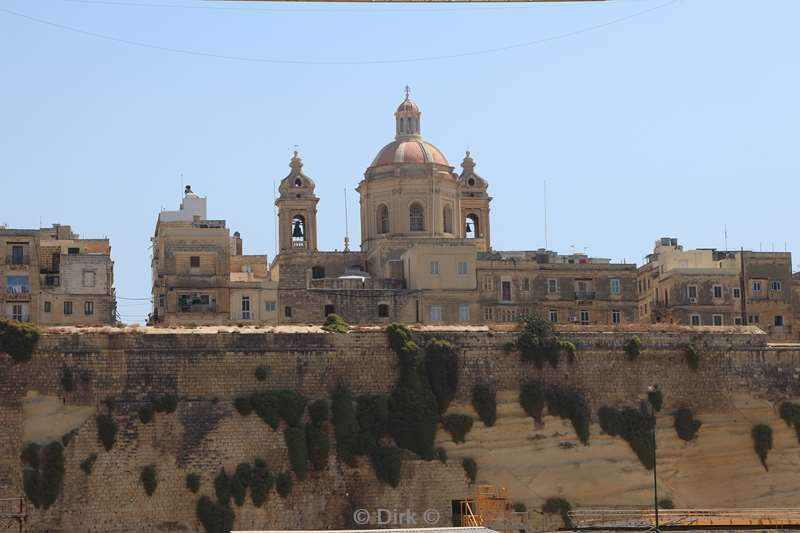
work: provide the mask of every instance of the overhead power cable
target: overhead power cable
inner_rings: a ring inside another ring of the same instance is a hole
[[[276,58],[265,58],[231,55],[164,46],[132,40],[94,32],[50,21],[8,9],[0,7],[1,12],[41,24],[71,32],[118,43],[161,51],[193,56],[225,60],[256,63],[298,65],[371,65],[421,62],[454,59],[501,52],[538,45],[571,37],[600,29],[645,15],[674,4],[680,0],[670,0],[661,4],[601,23],[568,32],[534,40],[498,47],[452,54],[394,59],[350,60],[299,60]]]

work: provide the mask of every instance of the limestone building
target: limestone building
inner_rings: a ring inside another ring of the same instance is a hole
[[[497,252],[491,246],[490,198],[487,181],[476,172],[476,163],[468,151],[457,172],[442,152],[422,136],[422,114],[408,93],[394,113],[395,138],[377,151],[356,189],[360,199],[361,250],[323,251],[318,249],[316,182],[305,171],[298,152],[291,157],[289,173],[281,180],[276,199],[279,253],[267,269],[265,256],[243,256],[234,252],[224,222],[206,220],[205,200],[188,191],[179,212],[161,212],[154,237],[153,273],[153,323],[219,323],[243,321],[320,324],[328,314],[337,313],[350,323],[418,322],[423,323],[461,323],[510,322],[535,311],[556,322],[611,325],[637,321],[636,266],[579,255],[562,256],[548,250]],[[239,261],[258,266],[245,274],[236,268]],[[233,288],[247,278],[249,292]]]
[[[666,237],[656,241],[653,253],[648,256],[638,275],[639,313],[643,320],[654,322],[666,322],[687,325],[756,325],[769,334],[771,340],[787,340],[797,336],[792,333],[793,309],[791,254],[783,252],[728,251],[712,249],[684,250],[675,238]]]
[[[113,324],[116,320],[116,299],[113,284],[113,262],[110,256],[109,239],[81,239],[79,235],[72,233],[70,226],[55,224],[51,228],[31,229],[11,229],[0,226],[0,314],[3,318],[31,322],[42,325],[86,325]]]
[[[231,235],[224,220],[209,220],[207,216],[207,199],[198,196],[187,185],[179,210],[160,212],[152,240],[152,293],[153,309],[147,322],[154,324],[181,325],[221,324],[253,321],[268,322],[275,320],[276,298],[275,284],[270,281],[266,255],[244,255],[242,239],[238,231]]]

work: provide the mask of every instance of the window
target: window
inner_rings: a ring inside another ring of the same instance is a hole
[[[580,324],[583,325],[588,325],[589,323],[589,312],[586,310],[581,310],[580,313]]]
[[[91,301],[86,301],[84,304],[84,314],[87,315],[93,315],[94,313],[94,303]]]
[[[693,285],[689,285],[687,286],[687,290],[688,298],[691,300],[696,300],[697,296],[697,286]]]
[[[487,307],[483,309],[484,321],[492,321],[493,319],[493,308],[489,307]]]
[[[621,323],[621,314],[619,310],[612,310],[611,322],[616,325]]]
[[[610,288],[611,294],[616,295],[620,294],[621,292],[621,285],[620,280],[616,278],[612,278],[610,281]]]
[[[734,320],[734,324],[737,325],[742,325],[742,318],[740,317],[735,317]]]
[[[6,291],[10,294],[25,294],[30,293],[30,289],[29,280],[27,276],[7,276],[7,286]]]
[[[292,316],[292,310],[291,306],[286,306],[284,310],[284,314],[285,318],[291,318]]]
[[[493,290],[493,285],[494,285],[492,276],[484,276],[482,286],[484,291],[489,291]]]
[[[15,245],[11,247],[11,265],[20,265],[24,264],[24,250],[23,246],[19,245]]]
[[[442,321],[442,310],[441,305],[435,304],[430,306],[430,320],[435,322]]]
[[[190,259],[190,267],[193,268],[199,268],[200,266],[200,257],[198,256],[191,256]]]
[[[265,311],[268,312],[275,312],[276,310],[276,302],[274,301],[266,301],[265,304]]]
[[[251,319],[250,296],[242,296],[241,301],[242,320],[247,320]]]
[[[80,249],[77,247],[72,247],[68,248],[68,254],[71,255],[77,255],[80,253]]]
[[[468,274],[468,263],[465,261],[461,262],[459,262],[457,268],[457,273],[460,275],[464,275]]]
[[[761,290],[761,281],[759,280],[753,280],[752,283],[752,291],[755,292],[760,292]]]
[[[547,292],[550,294],[556,294],[558,291],[558,283],[557,279],[548,279],[547,282]]]
[[[431,261],[430,264],[430,273],[433,275],[438,275],[439,273],[439,262],[437,261]]]
[[[522,278],[521,285],[521,290],[524,291],[529,291],[530,289],[530,282],[529,278]]]
[[[388,304],[379,304],[378,307],[378,317],[381,318],[388,318],[389,316],[389,308]]]
[[[82,282],[84,287],[94,287],[96,283],[96,273],[97,272],[93,271],[83,270]]]
[[[49,301],[45,301],[44,304],[44,312],[46,313],[50,313],[51,311],[51,302]]]
[[[774,326],[779,327],[785,326],[784,325],[784,320],[782,315],[776,315],[774,318]]]
[[[753,323],[758,324],[759,322],[759,315],[752,315],[748,316],[748,323],[753,324]]]
[[[468,322],[470,319],[470,309],[469,304],[459,304],[459,322]]]
[[[781,291],[782,287],[781,281],[777,280],[772,280],[770,284],[770,289],[773,291]]]
[[[559,322],[558,321],[558,314],[557,310],[550,310],[549,313],[549,318],[550,322],[555,323]]]
[[[701,323],[700,315],[696,314],[692,314],[690,318],[690,324],[693,326],[699,326]]]
[[[315,266],[313,267],[312,268],[312,279],[321,279],[325,277],[325,268],[321,266]]]
[[[73,305],[71,301],[65,301],[63,305],[63,314],[66,315],[71,315],[73,312]]]
[[[478,238],[480,236],[479,229],[479,220],[477,214],[470,214],[466,216],[465,225],[465,238],[470,239]]]
[[[417,203],[412,203],[409,209],[410,225],[410,231],[424,231],[424,213],[423,209],[421,205]]]
[[[719,314],[714,314],[713,316],[712,314],[713,325],[716,326],[722,326],[723,324],[723,316]]]
[[[511,301],[511,281],[501,281],[501,299],[504,301]]]
[[[326,304],[324,307],[324,316],[328,317],[327,316],[335,313],[335,306],[332,304]]]
[[[379,234],[384,234],[389,233],[389,211],[387,206],[382,204],[378,207],[377,216],[377,226]]]
[[[444,233],[452,233],[452,209],[450,205],[446,205],[443,210],[443,229]]]
[[[11,316],[12,320],[18,321],[20,322],[24,321],[25,317],[23,315],[23,304],[12,304],[12,311]]]
[[[720,285],[714,285],[713,288],[713,298],[717,299],[721,299],[723,296],[723,287]]]
[[[741,291],[739,287],[736,287],[732,288],[732,297],[736,299],[740,298],[741,294]]]

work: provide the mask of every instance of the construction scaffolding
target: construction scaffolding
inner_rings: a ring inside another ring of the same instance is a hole
[[[502,487],[498,488],[492,485],[477,485],[475,498],[461,501],[460,509],[461,527],[483,527],[503,533],[513,533],[528,532],[531,528],[529,511],[515,511],[512,505],[508,500],[507,490]]]

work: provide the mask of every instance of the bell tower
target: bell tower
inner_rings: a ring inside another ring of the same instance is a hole
[[[463,170],[459,178],[461,197],[461,204],[460,234],[463,239],[473,240],[480,251],[491,251],[489,206],[492,199],[488,194],[488,183],[475,172],[475,162],[471,155],[470,151],[467,151],[461,165]]]
[[[318,198],[315,194],[315,184],[313,180],[302,172],[303,162],[295,150],[290,163],[291,172],[281,182],[279,188],[279,196],[275,203],[278,209],[279,245],[279,253],[306,252],[312,252],[317,251],[317,230],[316,219]]]

